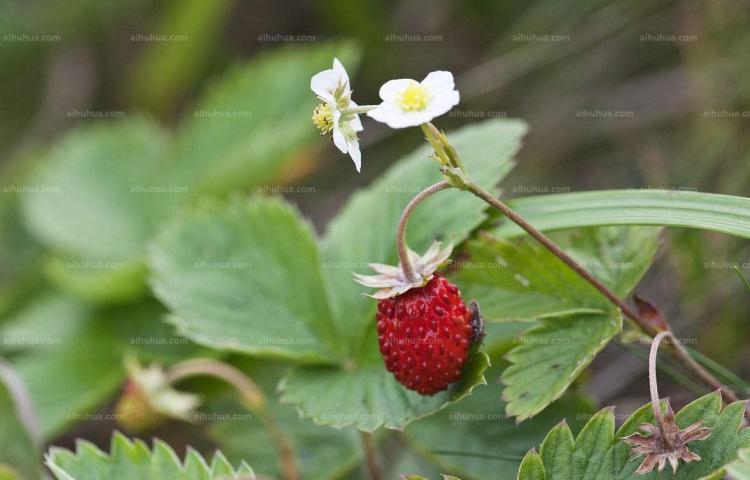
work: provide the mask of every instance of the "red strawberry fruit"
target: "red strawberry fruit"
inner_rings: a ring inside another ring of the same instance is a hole
[[[416,269],[422,281],[421,286],[407,285],[399,268],[382,265],[372,265],[379,276],[356,276],[360,283],[381,288],[373,297],[379,298],[377,317],[379,346],[387,368],[406,388],[416,391],[423,395],[432,395],[444,390],[452,383],[461,378],[461,372],[469,357],[472,346],[481,341],[483,329],[478,309],[474,301],[469,309],[462,299],[458,288],[435,270],[450,255],[450,249],[440,251],[439,244],[434,246],[422,257],[414,256]]]

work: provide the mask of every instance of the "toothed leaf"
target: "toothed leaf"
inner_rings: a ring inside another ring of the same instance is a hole
[[[140,440],[132,441],[116,432],[111,439],[111,453],[105,453],[89,442],[79,441],[74,452],[55,447],[51,448],[46,456],[46,464],[57,480],[130,480],[134,479],[149,480],[254,480],[255,476],[251,468],[245,464],[235,471],[220,452],[215,453],[212,460],[208,462],[195,451],[189,448],[185,461],[181,461],[172,448],[165,443],[157,439],[151,449]]]
[[[151,263],[153,272],[152,285],[156,294],[173,311],[169,321],[175,325],[181,334],[199,343],[216,349],[311,362],[332,362],[340,344],[332,334],[331,317],[321,271],[321,263],[315,238],[311,228],[290,205],[278,199],[258,197],[250,200],[236,199],[225,204],[208,204],[186,216],[166,230],[152,250]]]
[[[568,387],[591,362],[595,356],[622,329],[622,317],[617,313],[578,314],[544,319],[537,325],[523,333],[517,340],[518,345],[509,352],[506,357],[512,364],[502,373],[502,380],[504,384],[503,399],[507,401],[506,414],[517,417],[518,421],[534,416],[563,394]]]
[[[467,250],[468,259],[458,265],[460,270],[452,277],[467,297],[478,300],[487,321],[527,320],[568,314],[611,310],[611,305],[602,294],[536,241],[527,237],[508,240],[486,235],[469,243]],[[621,297],[627,296],[650,266],[657,248],[660,229],[644,227],[603,227],[573,231],[557,232],[550,236],[567,253],[572,256],[590,272]]]
[[[654,421],[650,405],[643,406],[627,419],[619,430],[615,431],[615,417],[613,408],[603,409],[591,418],[574,440],[568,425],[561,424],[552,429],[541,445],[540,455],[530,452],[524,460],[535,468],[519,469],[518,480],[535,480],[542,477],[548,480],[651,480],[659,479],[692,480],[707,478],[717,478],[718,473],[737,458],[739,450],[750,446],[750,429],[741,428],[745,402],[736,402],[721,409],[721,398],[716,391],[693,401],[676,414],[676,422],[681,429],[699,420],[713,430],[707,439],[689,443],[689,449],[700,456],[701,460],[688,463],[680,462],[676,474],[672,474],[671,469],[645,474],[634,473],[643,459],[630,454],[630,446],[621,439],[635,432],[641,423]],[[542,470],[538,470],[540,459]]]

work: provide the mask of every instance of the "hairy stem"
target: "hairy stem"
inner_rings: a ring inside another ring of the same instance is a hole
[[[378,461],[374,444],[372,434],[367,432],[360,432],[360,434],[365,455],[369,476],[371,480],[382,480],[384,477]]]
[[[506,217],[515,223],[562,261],[601,293],[627,316],[633,319],[648,333],[653,336],[659,333],[650,325],[642,322],[638,313],[629,306],[606,286],[566,253],[543,233],[534,227],[504,203],[476,184],[469,182],[467,186],[469,191],[503,213]]]
[[[661,331],[641,317],[639,313],[629,306],[605,285],[590,273],[581,265],[566,253],[545,235],[534,227],[504,203],[482,188],[472,182],[467,182],[466,187],[470,192],[501,212],[509,219],[515,223],[541,244],[600,292],[614,305],[652,337],[659,335]],[[700,380],[713,389],[719,389],[727,401],[732,402],[739,400],[736,393],[722,383],[692,358],[680,342],[674,340],[672,351],[675,358],[681,362],[684,367],[694,373]],[[745,411],[746,417],[750,416],[750,412]]]
[[[402,213],[398,226],[396,240],[401,267],[407,280],[411,281],[415,281],[419,280],[416,276],[408,254],[408,247],[406,241],[406,228],[409,217],[413,211],[421,202],[434,193],[450,188],[452,186],[446,181],[442,181],[427,188],[419,193],[411,200]]]
[[[270,434],[279,453],[281,471],[283,480],[299,480],[300,476],[296,464],[296,457],[291,443],[276,422],[273,416],[267,407],[265,397],[260,388],[240,370],[228,364],[214,359],[198,358],[178,363],[169,368],[166,373],[168,380],[172,383],[194,376],[209,376],[223,380],[235,388],[242,398],[244,403],[253,413],[257,414]]]

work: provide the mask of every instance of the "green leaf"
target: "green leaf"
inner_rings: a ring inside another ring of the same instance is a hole
[[[22,422],[16,404],[9,387],[1,376],[0,379],[0,446],[0,478],[33,480],[41,478],[41,472],[39,466],[41,455],[29,432]],[[0,366],[3,371],[7,368],[4,362]],[[4,378],[6,373],[2,372]]]
[[[34,190],[24,195],[22,204],[25,221],[35,237],[60,258],[48,273],[65,290],[80,294],[80,285],[86,283],[86,298],[105,301],[128,299],[141,294],[144,274],[142,263],[146,244],[157,228],[187,196],[185,190],[173,189],[162,180],[164,171],[169,165],[165,162],[167,138],[158,125],[141,118],[124,120],[80,128],[67,136],[50,150],[32,181]]]
[[[324,283],[320,273],[320,262],[311,228],[301,220],[295,210],[280,200],[259,197],[249,201],[237,200],[224,205],[208,205],[187,216],[164,233],[152,254],[153,286],[156,293],[173,311],[171,321],[182,335],[213,348],[304,362],[325,363],[346,362],[341,350],[344,343],[332,333]],[[484,382],[482,372],[488,364],[486,356],[478,353],[466,368],[464,380],[447,391],[429,398],[405,390],[385,369],[379,356],[358,365],[348,363],[340,367],[320,367],[293,372],[284,382],[283,399],[300,407],[304,416],[313,416],[316,422],[340,426],[356,425],[365,430],[373,430],[383,424],[390,428],[402,428],[410,421],[433,412],[468,394],[475,385]],[[367,348],[377,351],[377,341],[373,337]]]
[[[152,284],[155,293],[174,312],[169,321],[175,325],[180,333],[199,343],[217,349],[311,362],[332,362],[340,344],[332,333],[330,316],[320,267],[321,263],[313,230],[291,206],[278,199],[258,197],[250,200],[236,199],[226,204],[208,204],[186,216],[165,231],[152,250],[151,263],[153,271]]]
[[[530,238],[507,240],[485,235],[469,243],[467,250],[468,260],[459,262],[459,271],[453,278],[462,289],[465,297],[477,300],[486,319],[493,321],[526,320],[577,313],[609,311],[612,307],[598,291],[550,252]],[[603,227],[572,231],[557,232],[551,236],[556,243],[619,296],[626,296],[650,266],[658,245],[659,229],[643,227]]]
[[[609,190],[546,195],[516,199],[510,202],[512,207],[530,223],[540,230],[554,230],[590,226],[623,225],[650,225],[683,227],[709,230],[750,239],[750,198],[699,192],[647,190]],[[525,233],[513,223],[505,222],[493,232],[502,237],[519,236]]]
[[[352,73],[358,62],[359,52],[353,45],[346,43],[329,43],[320,45],[279,49],[256,57],[247,64],[237,67],[213,85],[192,111],[192,117],[184,122],[178,133],[174,155],[180,167],[175,173],[182,182],[193,185],[197,191],[225,192],[237,187],[253,188],[278,179],[290,165],[294,153],[321,140],[310,119],[316,100],[309,86],[310,78],[317,72],[331,68],[332,60],[336,55]]]
[[[476,388],[471,396],[437,414],[410,424],[404,432],[410,444],[442,469],[467,479],[489,479],[498,477],[497,471],[512,472],[517,470],[525,453],[543,440],[548,430],[566,416],[573,419],[574,426],[582,426],[584,422],[578,419],[593,411],[589,401],[579,396],[567,395],[531,420],[518,424],[510,417],[502,413],[503,404],[498,401],[497,388],[490,385]],[[496,377],[502,368],[494,367],[485,374],[491,378]]]
[[[63,338],[69,338],[77,333],[82,319],[91,314],[91,308],[79,301],[66,296],[50,292],[42,292],[7,318],[0,327],[0,352],[6,353],[17,352],[25,352],[53,347],[61,343]]]
[[[395,380],[382,364],[358,365],[350,370],[327,367],[299,368],[291,372],[279,386],[282,402],[296,405],[303,417],[311,417],[316,424],[341,428],[352,426],[364,431],[373,431],[381,426],[392,429],[403,429],[408,423],[431,414],[469,395],[476,386],[486,384],[483,373],[489,365],[489,358],[483,353],[476,353],[464,368],[461,380],[453,384],[445,391],[429,397],[407,390]]]
[[[540,455],[543,465],[540,478],[538,458],[528,460],[534,468],[519,471],[518,480],[544,478],[555,480],[576,480],[580,479],[605,480],[651,480],[658,479],[691,480],[712,476],[737,457],[737,451],[750,445],[750,429],[741,428],[745,406],[743,402],[735,402],[721,410],[721,398],[718,392],[713,392],[692,402],[676,414],[676,422],[682,429],[699,420],[703,420],[706,426],[713,428],[711,435],[705,440],[692,442],[688,447],[701,457],[700,461],[688,463],[681,462],[675,475],[668,467],[663,471],[640,475],[635,473],[643,457],[633,458],[630,453],[630,446],[620,439],[635,432],[641,423],[654,421],[650,405],[644,406],[628,418],[620,429],[615,432],[615,417],[612,407],[595,414],[575,439],[566,423],[562,423],[550,431],[541,446]],[[531,451],[526,458],[535,456]]]
[[[148,288],[144,281],[147,270],[145,264],[141,262],[127,263],[95,263],[66,259],[52,255],[43,261],[43,270],[48,279],[62,291],[80,299],[93,303],[126,303],[136,298],[143,297]]]
[[[608,312],[592,314],[579,314],[543,319],[540,324],[531,328],[518,338],[518,345],[509,352],[506,357],[512,364],[502,373],[502,380],[505,386],[502,398],[508,402],[506,409],[508,415],[517,417],[518,422],[534,416],[563,394],[568,387],[591,362],[595,356],[622,329],[622,317],[618,314]]]
[[[198,452],[188,446],[184,462],[179,459],[173,449],[161,440],[155,439],[153,449],[141,440],[132,441],[117,432],[112,437],[110,454],[105,453],[93,444],[86,441],[78,441],[75,453],[61,448],[52,447],[46,456],[46,464],[57,480],[99,480],[103,479],[118,480],[140,479],[145,480],[190,480],[237,479],[250,480],[255,479],[255,475],[250,467],[244,462],[236,471],[220,452],[216,452],[211,462],[207,462]]]
[[[362,295],[364,287],[352,281],[352,271],[364,273],[369,262],[397,264],[395,233],[401,213],[413,196],[428,186],[442,180],[435,162],[427,158],[432,153],[428,144],[398,162],[369,187],[355,194],[332,222],[323,240],[324,273],[331,288],[331,295],[337,333],[353,354],[362,351],[361,343],[368,327],[374,323],[375,302]],[[511,120],[492,120],[469,126],[449,135],[471,175],[485,188],[493,189],[513,166],[512,158],[518,149],[526,128],[522,122]],[[435,238],[442,238],[450,242],[459,243],[486,218],[486,205],[471,195],[457,190],[448,190],[437,194],[420,205],[410,218],[407,237],[411,248],[419,252],[424,251]]]
[[[750,448],[746,448],[739,451],[737,459],[726,466],[726,471],[732,480],[750,480]]]
[[[159,171],[165,167],[164,160],[166,138],[159,126],[147,120],[139,118],[80,128],[67,136],[52,149],[32,182],[42,190],[24,195],[23,206],[26,220],[33,233],[50,248],[60,254],[83,261],[102,262],[131,262],[141,260],[145,243],[151,236],[155,228],[172,209],[178,196],[170,194],[142,193],[138,191],[151,187]]]

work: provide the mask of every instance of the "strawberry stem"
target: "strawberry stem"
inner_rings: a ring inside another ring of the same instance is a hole
[[[398,225],[396,242],[400,261],[400,265],[404,273],[405,278],[409,281],[416,281],[420,280],[415,273],[409,257],[409,251],[405,236],[406,236],[406,229],[408,220],[414,209],[424,200],[433,194],[452,187],[447,181],[441,181],[425,189],[416,195],[409,203],[404,210],[402,214]]]

